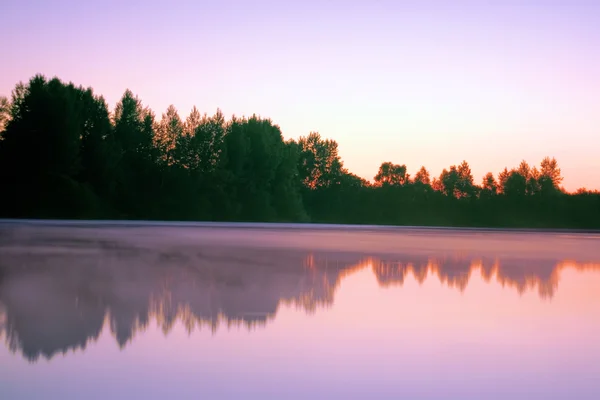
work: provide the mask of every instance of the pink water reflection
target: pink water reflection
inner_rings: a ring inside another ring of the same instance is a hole
[[[0,289],[6,347],[0,349],[0,394],[5,398],[47,398],[48,393],[66,398],[152,398],[180,396],[187,398],[353,398],[561,398],[596,399],[600,393],[600,297],[600,261],[584,238],[551,238],[568,250],[569,260],[559,259],[560,247],[541,253],[512,251],[508,243],[503,252],[483,251],[478,233],[460,238],[466,249],[455,253],[433,247],[413,251],[400,244],[395,252],[337,251],[333,249],[288,248],[248,245],[207,246],[200,240],[197,246],[174,252],[163,246],[136,250],[135,246],[116,248],[98,242],[103,237],[96,232],[96,242],[78,246],[79,252],[61,251],[57,241],[46,233],[36,237],[51,241],[51,252],[23,241],[18,244],[37,251],[7,250],[9,246],[0,247],[3,256]],[[73,243],[60,245],[72,250]],[[247,232],[255,239],[259,232]],[[402,233],[395,237],[402,244]]]

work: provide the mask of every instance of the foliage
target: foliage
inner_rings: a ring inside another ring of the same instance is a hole
[[[524,161],[516,168],[502,170],[496,178],[490,171],[477,186],[467,161],[449,167],[432,179],[426,168],[422,166],[411,180],[405,164],[382,163],[372,184],[345,169],[336,142],[313,131],[297,140],[285,140],[279,127],[270,120],[256,116],[226,119],[219,109],[212,116],[202,114],[194,107],[184,120],[174,106],[170,105],[159,120],[130,90],[126,90],[111,115],[104,99],[90,89],[36,75],[26,84],[17,84],[10,98],[0,97],[0,178],[3,190],[0,200],[0,215],[4,217],[156,219],[167,220],[282,221],[409,225],[565,227],[600,228],[600,192],[582,189],[570,195],[561,188],[563,178],[556,158],[545,157],[538,166],[531,167]]]

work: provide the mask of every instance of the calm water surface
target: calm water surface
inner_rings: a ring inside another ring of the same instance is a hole
[[[164,398],[384,399],[600,399],[600,235],[590,234],[459,230],[397,229],[247,225],[200,226],[97,224],[0,224],[0,399],[66,399]]]

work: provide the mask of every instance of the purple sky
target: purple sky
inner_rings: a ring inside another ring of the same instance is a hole
[[[52,1],[4,0],[0,6],[0,35],[3,39],[0,67],[0,94],[9,95],[15,84],[39,73],[95,88],[113,106],[128,87],[159,115],[172,103],[184,118],[193,106],[212,114],[219,106],[227,116],[256,113],[273,119],[281,127],[286,138],[309,134],[313,130],[338,141],[344,163],[351,171],[371,180],[383,160],[407,165],[412,174],[423,164],[436,176],[444,167],[468,160],[478,183],[487,171],[498,172],[503,168],[517,166],[522,159],[537,165],[546,154],[558,158],[568,190],[584,186],[600,189],[600,1],[448,1],[303,1],[115,1]]]

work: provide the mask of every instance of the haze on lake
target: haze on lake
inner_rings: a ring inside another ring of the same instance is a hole
[[[0,336],[0,399],[224,398],[329,399],[333,398],[414,399],[600,399],[600,234],[593,233],[318,226],[254,224],[193,224],[14,222],[0,222]]]

